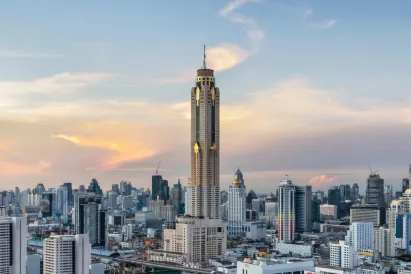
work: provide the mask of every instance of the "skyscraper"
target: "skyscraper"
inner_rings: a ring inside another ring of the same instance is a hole
[[[301,232],[311,232],[312,230],[312,186],[296,186],[295,197],[295,209],[296,227],[296,231]]]
[[[69,200],[68,195],[68,191],[67,187],[63,186],[57,187],[59,188],[54,189],[55,195],[53,210],[54,210],[53,215],[57,217],[58,218],[60,218],[61,222],[66,223],[68,222],[68,204]]]
[[[26,274],[26,264],[27,242],[27,221],[25,217],[0,217],[0,273],[11,274]]]
[[[278,199],[279,205],[277,227],[278,225],[278,237],[280,242],[290,242],[294,241],[295,237],[296,222],[295,217],[295,187],[294,185],[287,175],[286,175],[280,183],[278,190]]]
[[[53,235],[44,240],[43,266],[44,274],[89,274],[89,267],[91,263],[91,248],[89,243],[88,236],[83,234],[84,235]]]
[[[228,235],[232,237],[233,236],[240,236],[243,229],[243,225],[246,220],[246,187],[244,183],[243,173],[238,169],[234,176],[233,184],[229,186],[228,197]]]
[[[355,203],[359,198],[359,187],[357,183],[355,183],[352,185],[351,192],[351,197],[352,195],[351,200],[353,201],[354,205]]]
[[[177,217],[175,229],[165,229],[164,234],[165,250],[186,253],[190,262],[202,262],[225,254],[226,250],[227,225],[221,220],[219,215],[220,193],[219,174],[220,136],[220,91],[215,85],[214,70],[206,68],[204,55],[203,67],[197,71],[196,86],[191,89],[191,211],[191,216]]]
[[[379,175],[374,172],[370,174],[368,179],[367,179],[366,200],[366,204],[373,204],[377,205],[381,207],[384,207],[384,181]]]
[[[403,178],[402,183],[402,193],[406,193],[405,192],[408,188],[409,190],[410,184],[409,178]]]
[[[177,184],[174,184],[173,187],[170,192],[170,198],[172,203],[176,209],[178,213],[179,214],[183,214],[181,207],[182,199],[183,201],[182,193],[182,189],[180,181],[180,179],[179,179]]]
[[[342,214],[341,213],[341,194],[340,189],[336,186],[332,186],[328,191],[328,204],[333,205],[335,205],[337,208],[337,212],[338,218],[340,218]]]
[[[96,179],[92,179],[89,186],[87,190],[87,192],[92,193],[94,193],[98,195],[103,195],[102,189],[101,189],[97,180]]]
[[[68,198],[67,202],[68,206],[74,206],[74,198],[72,184],[71,182],[66,182],[62,185],[67,188],[68,194]]]

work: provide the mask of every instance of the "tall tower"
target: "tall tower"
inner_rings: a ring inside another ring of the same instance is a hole
[[[205,57],[204,53],[203,67],[197,71],[196,86],[191,89],[191,165],[192,207],[191,214],[196,217],[206,217],[212,219],[219,219],[219,197],[220,193],[219,178],[219,173],[220,127],[219,123],[220,95],[219,89],[215,85],[214,70],[206,68]]]
[[[205,51],[202,69],[197,70],[196,84],[191,90],[191,180],[189,184],[189,196],[186,200],[186,215],[177,217],[175,227],[164,229],[164,250],[187,254],[188,261],[197,263],[209,261],[207,259],[220,257],[226,253],[227,241],[227,225],[219,216],[220,195],[219,176],[219,107],[220,97],[219,90],[215,85],[214,70],[206,68]]]
[[[279,202],[278,219],[277,223],[278,227],[278,237],[280,242],[290,242],[294,241],[295,237],[296,220],[295,217],[295,187],[291,180],[286,175],[280,183],[278,190],[278,200]]]
[[[235,236],[242,236],[244,222],[246,222],[246,186],[245,186],[242,172],[238,169],[234,176],[233,184],[229,186],[228,199],[228,234],[230,237]]]

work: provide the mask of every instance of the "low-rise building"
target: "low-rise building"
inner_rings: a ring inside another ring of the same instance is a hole
[[[237,274],[262,274],[283,273],[304,274],[304,271],[315,271],[314,264],[313,260],[289,259],[277,260],[271,259],[272,260],[267,259],[263,260],[263,259],[254,260],[246,259],[243,261],[237,261]]]
[[[312,245],[298,244],[278,243],[277,242],[275,249],[281,254],[282,254],[286,255],[291,253],[292,257],[297,255],[305,257],[309,257],[312,256]]]

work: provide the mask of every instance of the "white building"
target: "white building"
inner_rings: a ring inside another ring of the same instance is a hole
[[[243,235],[243,225],[246,221],[246,187],[244,183],[243,175],[239,169],[235,172],[233,183],[229,186],[228,195],[228,236],[230,237]]]
[[[374,234],[374,224],[371,222],[365,223],[367,222],[355,222],[350,225],[350,229],[347,232],[346,238],[346,242],[354,246],[354,247],[357,251],[360,250],[372,250],[374,249],[373,244],[374,244],[373,240]]]
[[[0,273],[9,274],[26,274],[26,263],[27,241],[27,222],[25,217],[0,217]]]
[[[291,180],[286,175],[280,183],[278,190],[278,197],[279,205],[277,227],[278,225],[278,237],[280,242],[289,242],[294,241],[295,237],[296,222],[295,217],[295,188]]]
[[[54,235],[44,240],[43,261],[43,274],[89,274],[89,267],[91,263],[91,246],[87,234],[82,234],[80,235]]]
[[[237,261],[237,274],[265,274],[282,273],[304,274],[304,271],[315,271],[314,262],[310,260],[291,259],[277,260],[254,260],[246,259],[243,261]]]
[[[349,244],[347,244],[343,241],[339,241],[339,243],[330,243],[330,265],[333,266],[341,267],[346,268],[353,268],[353,267],[358,265],[358,254],[353,245]]]
[[[312,245],[300,244],[277,243],[275,247],[275,251],[276,249],[280,254],[285,255],[292,254],[292,256],[296,256],[297,255],[305,257],[311,257],[312,255]]]
[[[395,200],[391,202],[390,207],[387,211],[388,227],[389,228],[395,230],[396,228],[396,224],[398,216],[401,215],[405,214],[405,210],[404,205],[402,200]]]
[[[383,257],[394,257],[395,255],[395,230],[393,229],[388,229],[381,227],[379,229],[375,229],[374,232],[374,247],[375,251],[380,252]]]
[[[242,230],[243,230],[242,235],[246,238],[252,240],[264,240],[266,237],[266,226],[265,222],[259,221],[249,221],[243,223]]]
[[[185,187],[184,200],[185,198],[185,215],[191,215],[191,194],[192,196],[191,186],[189,185]]]

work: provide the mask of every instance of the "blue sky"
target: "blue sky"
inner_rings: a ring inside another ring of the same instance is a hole
[[[370,161],[390,183],[397,187],[402,177],[406,176],[411,142],[407,134],[411,133],[410,75],[411,21],[409,1],[287,1],[283,0],[191,1],[98,1],[49,2],[3,2],[0,14],[0,103],[4,109],[0,122],[3,129],[0,133],[0,182],[24,183],[28,187],[41,180],[52,186],[71,179],[74,184],[86,184],[94,176],[106,186],[125,178],[137,185],[148,186],[156,161],[163,160],[163,174],[172,181],[189,175],[187,102],[195,71],[201,65],[203,44],[207,44],[207,63],[215,69],[222,96],[222,184],[227,187],[238,164],[242,167],[247,182],[262,190],[268,183],[275,187],[285,171],[300,184],[310,183],[323,189],[334,183],[364,183]],[[250,162],[250,154],[259,159]]]

